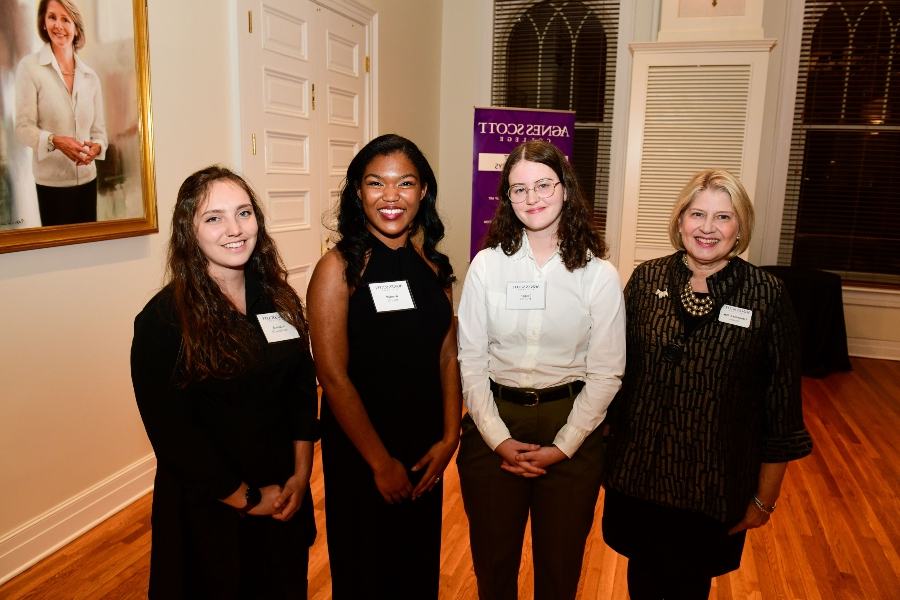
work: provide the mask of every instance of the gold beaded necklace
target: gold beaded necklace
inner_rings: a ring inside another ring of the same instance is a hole
[[[713,299],[709,296],[701,299],[697,297],[688,281],[682,290],[681,295],[681,301],[686,311],[694,317],[699,317],[707,314],[713,309]]]
[[[698,298],[692,288],[689,279],[682,290],[680,295],[683,306],[688,313],[695,317],[699,317],[704,316],[712,310],[714,305],[712,298],[709,295],[704,298]],[[688,266],[686,253],[682,258],[684,265]]]

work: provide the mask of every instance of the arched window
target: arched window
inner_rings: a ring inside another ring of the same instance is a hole
[[[872,283],[900,287],[900,91],[900,2],[881,0],[850,0],[827,2],[807,0],[796,107],[779,258],[779,263],[837,271],[847,282]]]
[[[615,1],[523,0],[495,0],[493,102],[494,106],[574,110],[576,123],[572,161],[586,195],[593,204],[595,221],[601,228],[605,227],[608,181],[609,149],[612,126],[612,113],[619,3]]]

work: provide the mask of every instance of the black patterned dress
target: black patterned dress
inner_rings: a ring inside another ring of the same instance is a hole
[[[375,429],[390,455],[406,465],[411,483],[416,486],[423,472],[408,471],[443,435],[443,398],[440,377],[440,350],[452,320],[452,306],[435,273],[410,244],[394,251],[375,239],[369,262],[350,300],[348,319],[349,357],[348,372]],[[338,424],[324,395],[322,406],[322,442],[328,546],[335,600],[367,598],[438,598],[441,530],[442,484],[417,499],[390,505],[383,499],[375,484],[373,472]],[[416,308],[411,310],[377,313],[368,283],[408,280]]]
[[[756,489],[762,463],[787,462],[810,454],[813,444],[803,422],[798,327],[789,297],[780,279],[736,257],[706,280],[715,308],[702,318],[689,318],[680,301],[680,291],[692,276],[680,253],[643,263],[635,270],[625,289],[627,360],[623,386],[610,408],[611,434],[605,478],[606,497],[603,520],[604,539],[617,553],[655,563],[665,570],[714,576],[736,569],[740,563],[745,534],[727,535],[728,530],[742,519]],[[748,328],[718,320],[723,304],[753,311]]]

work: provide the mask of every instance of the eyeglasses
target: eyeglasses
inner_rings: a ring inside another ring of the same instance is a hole
[[[506,193],[511,203],[519,203],[524,202],[527,198],[528,191],[533,191],[538,198],[545,199],[549,198],[554,195],[556,186],[562,182],[555,182],[550,179],[542,179],[535,182],[533,188],[528,188],[521,184],[517,184],[510,187]]]

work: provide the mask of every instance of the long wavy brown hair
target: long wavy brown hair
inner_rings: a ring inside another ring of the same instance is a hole
[[[254,352],[257,348],[252,325],[237,309],[209,273],[208,259],[201,249],[196,234],[195,216],[207,199],[214,183],[222,181],[230,183],[248,194],[257,221],[258,229],[256,246],[245,267],[245,272],[253,275],[261,285],[262,291],[282,317],[300,332],[298,343],[305,349],[308,345],[308,332],[301,301],[287,280],[288,274],[274,242],[268,233],[258,197],[246,181],[228,168],[214,165],[191,174],[180,187],[173,215],[167,262],[167,282],[172,291],[175,311],[178,318],[183,340],[183,364],[179,365],[184,375],[182,385],[208,378],[228,379],[245,372],[254,365]]]
[[[516,216],[508,197],[509,177],[512,168],[522,160],[544,164],[553,170],[565,190],[565,196],[558,227],[559,250],[562,261],[569,271],[585,266],[592,257],[605,258],[608,248],[601,234],[592,223],[590,208],[582,192],[573,168],[559,149],[551,143],[541,140],[531,140],[516,147],[509,155],[504,165],[498,190],[500,201],[490,224],[483,248],[500,247],[506,255],[511,256],[521,248],[524,225]]]

